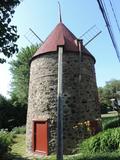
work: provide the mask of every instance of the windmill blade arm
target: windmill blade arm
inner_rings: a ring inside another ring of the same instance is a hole
[[[95,39],[101,32],[102,34],[102,31],[99,31],[94,37],[87,42],[84,46],[88,45],[91,41]]]

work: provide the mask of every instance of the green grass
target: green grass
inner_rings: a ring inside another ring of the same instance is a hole
[[[26,160],[31,159],[32,160],[32,158],[28,157],[30,158],[27,157],[26,152],[26,147],[25,138],[25,134],[16,134],[16,136],[14,140],[14,144],[12,145],[10,154],[8,155],[8,159],[6,160]]]
[[[106,114],[103,114],[100,116],[105,117],[116,117],[118,115],[117,111],[111,111]]]
[[[13,154],[25,156],[26,155],[26,151],[25,138],[25,134],[17,134],[15,140],[14,138],[14,143],[11,148],[12,150],[11,149],[11,154]]]
[[[64,156],[64,160],[120,160],[120,152],[103,153],[95,153],[93,154],[87,153],[88,154],[84,153],[84,154],[80,152],[80,153],[75,155],[69,156]],[[25,134],[16,134],[16,136],[14,140],[14,145],[13,143],[11,152],[12,158],[9,160],[26,160],[28,159],[26,155],[26,151],[25,138]],[[109,121],[114,120],[112,119],[117,119],[117,117],[115,116],[110,117],[106,116],[108,117],[102,117],[102,119],[103,125]],[[37,160],[56,160],[56,156],[54,155],[50,156],[44,158],[40,158],[36,159]],[[30,158],[33,160],[35,160],[35,159]]]
[[[115,117],[102,117],[102,123],[103,129],[106,124],[106,123],[110,123],[108,122],[116,120],[118,119],[118,116],[113,116]]]
[[[80,153],[75,155],[69,156],[64,156],[64,160],[120,160],[120,153],[114,152],[112,153],[102,153],[88,154],[84,154]],[[11,154],[14,156],[9,160],[27,160],[26,153],[25,137],[25,134],[17,134],[15,140],[14,138],[14,143],[12,147]],[[56,156],[54,154],[53,156],[49,156],[44,158],[39,158],[35,160],[56,160]]]
[[[99,153],[93,154],[83,154],[85,155],[81,154],[77,154],[72,156],[64,156],[64,160],[120,160],[120,153],[112,152],[114,153],[101,153],[97,154]],[[56,160],[56,157],[54,156],[48,156],[50,157],[46,157],[41,159],[36,159],[39,160]]]

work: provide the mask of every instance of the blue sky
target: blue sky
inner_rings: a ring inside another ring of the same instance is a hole
[[[99,36],[88,45],[87,46],[88,49],[93,55],[96,59],[96,70],[97,86],[104,86],[106,81],[113,79],[120,79],[120,69],[119,71],[120,64],[118,60],[110,38],[101,13],[98,5],[96,0],[76,0],[72,1],[68,0],[59,0],[61,4],[62,12],[62,16],[63,22],[78,38],[88,29],[95,24],[102,32]],[[17,43],[19,48],[24,47],[31,44],[25,39],[24,34],[34,43],[39,41],[30,33],[29,28],[31,27],[39,36],[43,40],[47,39],[46,38],[58,23],[59,23],[58,8],[57,0],[34,0],[36,1],[28,0],[24,0],[16,9],[12,23],[18,27],[18,33],[20,37]],[[4,96],[8,96],[8,91],[10,91],[10,83],[12,79],[9,71],[9,67],[8,63],[0,65],[1,74],[0,81],[0,93],[4,95]],[[114,21],[108,0],[105,0],[110,16],[110,17],[117,40],[119,42],[120,33],[118,32],[116,27]],[[120,13],[118,8],[120,4],[119,0],[112,0],[114,7],[117,14],[118,18]]]

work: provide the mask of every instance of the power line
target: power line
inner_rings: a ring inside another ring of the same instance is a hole
[[[113,5],[111,1],[112,0],[109,0],[113,14],[118,28],[118,29],[120,33],[120,27],[118,22],[117,17],[115,13],[115,11],[113,7]]]
[[[110,36],[115,50],[119,61],[120,63],[120,53],[116,42],[112,27],[109,17],[109,15],[108,15],[106,7],[104,2],[101,1],[103,0],[97,0],[99,6],[104,19],[108,30]]]

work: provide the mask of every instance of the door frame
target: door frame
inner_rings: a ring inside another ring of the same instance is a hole
[[[32,127],[32,151],[35,153],[44,155],[48,155],[48,120],[33,120]],[[47,123],[47,149],[46,153],[42,153],[42,152],[35,151],[36,139],[35,126],[36,123],[40,123],[38,122],[43,122]]]

